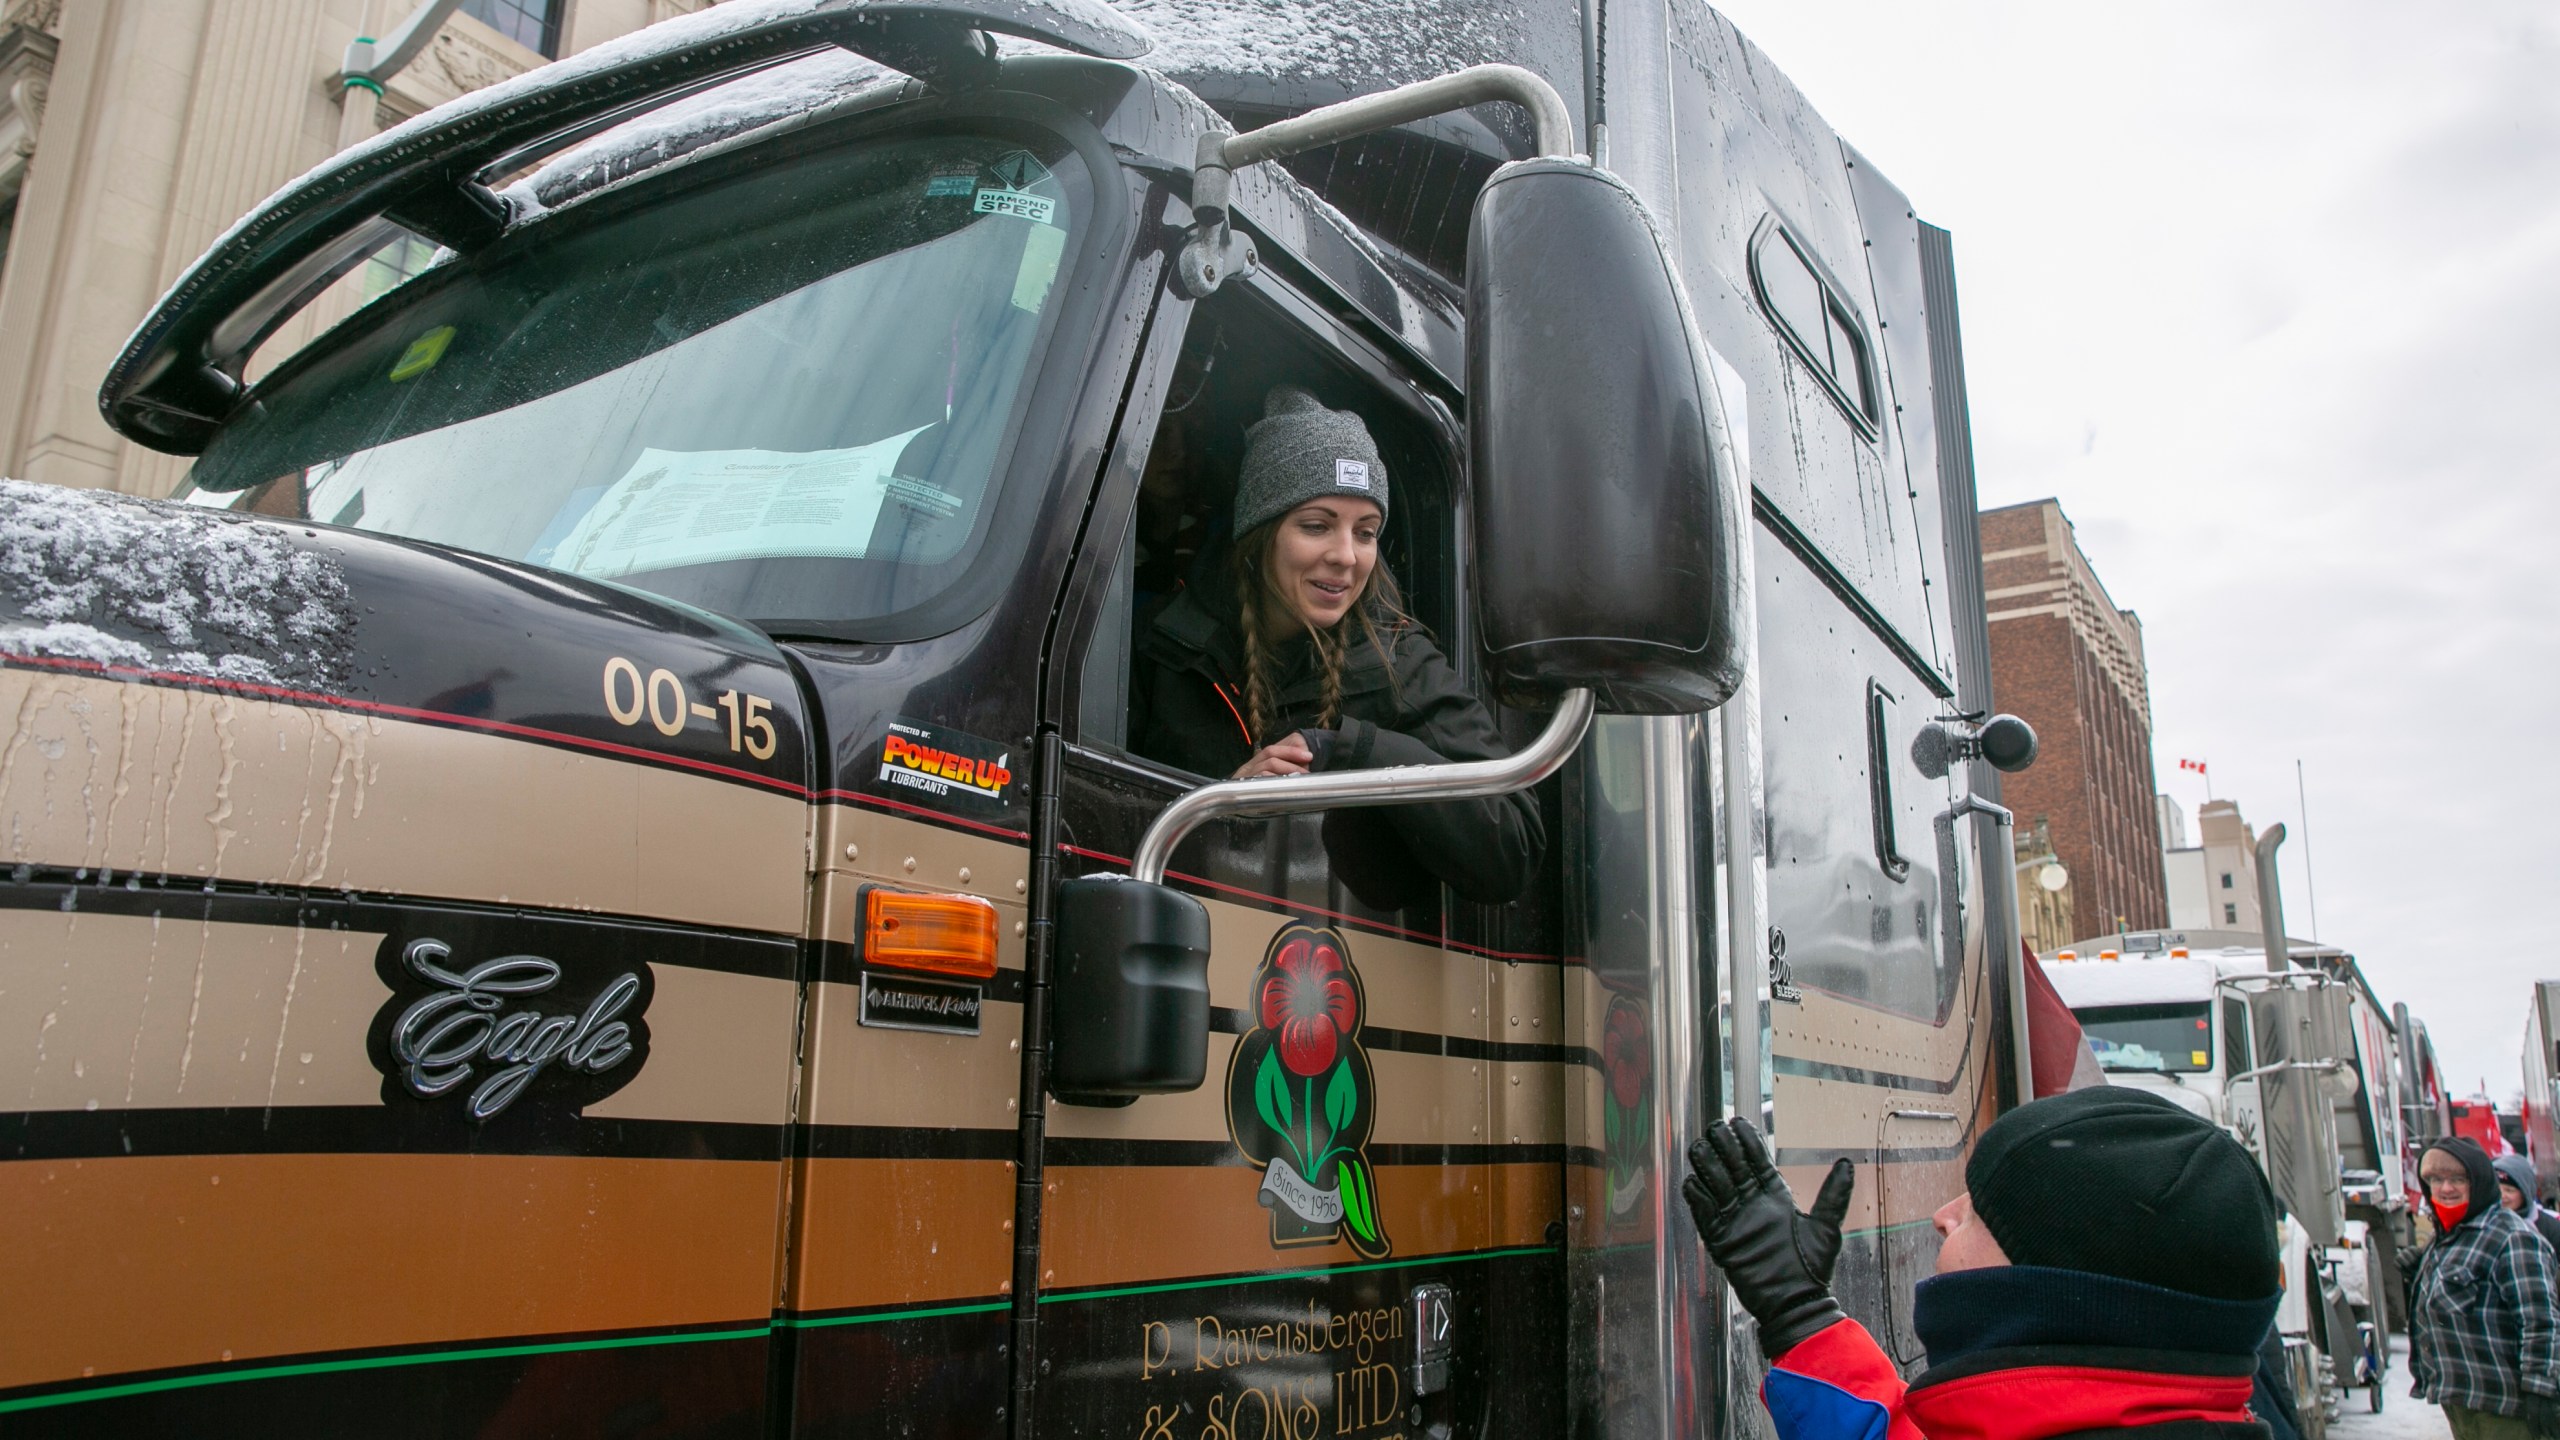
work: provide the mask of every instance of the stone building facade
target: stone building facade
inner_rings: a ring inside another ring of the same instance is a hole
[[[2021,827],[2016,836],[2016,880],[2021,936],[2039,956],[2050,956],[2076,936],[2073,899],[2069,871],[2053,849],[2049,825]]]
[[[418,0],[0,0],[0,476],[165,496],[182,480],[188,461],[135,447],[106,428],[95,393],[112,360],[160,295],[216,237],[265,197],[353,140],[463,94],[712,0],[466,0],[423,53],[376,97],[337,80],[349,41],[395,30]],[[360,273],[293,320],[268,350],[286,354],[360,300],[367,277]]]
[[[2198,842],[2195,846],[2170,845],[2166,852],[2169,925],[2178,930],[2218,930],[2257,932],[2261,924],[2254,856],[2255,832],[2232,800],[2210,800],[2198,812]]]
[[[2029,720],[2041,738],[2040,758],[2029,770],[2003,779],[2003,801],[2017,814],[2020,834],[2042,833],[2068,877],[2071,913],[2082,931],[2158,928],[2168,920],[2153,767],[2146,667],[2139,619],[2114,604],[2083,554],[2058,503],[2049,499],[1985,512],[1980,516],[1995,705]]]

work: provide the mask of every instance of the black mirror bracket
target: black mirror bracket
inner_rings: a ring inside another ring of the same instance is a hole
[[[2039,752],[2039,741],[2031,726],[2018,716],[2002,713],[1984,719],[1978,713],[1941,717],[1922,727],[1914,738],[1911,752],[1913,763],[1927,778],[1942,779],[1957,762],[1982,759],[2004,773],[2017,773],[2031,766]]]
[[[1232,173],[1246,165],[1278,159],[1482,103],[1508,101],[1529,112],[1539,157],[1574,155],[1571,113],[1554,87],[1533,72],[1515,65],[1488,64],[1330,105],[1242,134],[1202,136],[1192,178],[1193,227],[1178,256],[1177,269],[1184,291],[1194,299],[1206,298],[1229,276],[1252,271],[1257,263],[1251,240],[1233,232],[1231,206]]]
[[[1177,258],[1177,275],[1184,292],[1196,300],[1208,297],[1230,276],[1249,273],[1258,267],[1258,257],[1251,238],[1233,230],[1231,200],[1233,170],[1224,157],[1229,135],[1211,134],[1201,136],[1192,184],[1193,227]]]

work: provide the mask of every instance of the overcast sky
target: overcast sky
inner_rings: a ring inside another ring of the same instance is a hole
[[[2285,899],[2292,933],[2311,934],[2314,869],[2318,937],[2354,950],[2385,1001],[2404,1000],[2430,1025],[2450,1080],[2506,1100],[2516,1089],[2529,982],[2560,976],[2550,912],[2560,848],[2560,767],[2552,753],[2560,688],[2560,230],[2560,8],[2538,3],[1942,3],[1938,0],[1734,0],[1719,5],[1954,242],[1983,504],[2057,497],[2114,600],[2140,614],[2148,648],[2157,780],[2192,817],[2206,790],[2177,760],[2207,760],[2214,789],[2258,825],[2286,821]],[[2295,760],[2308,773],[2308,844],[2297,813]]]

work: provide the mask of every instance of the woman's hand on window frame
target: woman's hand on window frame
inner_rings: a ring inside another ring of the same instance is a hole
[[[1299,733],[1294,733],[1257,750],[1234,774],[1233,778],[1239,779],[1306,774],[1314,762],[1314,753]]]

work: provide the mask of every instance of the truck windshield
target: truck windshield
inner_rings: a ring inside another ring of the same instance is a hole
[[[435,267],[332,332],[265,381],[193,468],[191,501],[419,539],[626,585],[778,628],[863,639],[912,637],[862,622],[910,614],[954,585],[983,550],[1039,353],[1047,342],[1093,181],[1070,145],[1018,135],[936,133],[871,140],[684,189],[672,198],[603,196],[531,227],[485,256]]]
[[[2213,1068],[2208,1004],[2200,1002],[2186,1003],[2096,1007],[2075,1012],[2101,1069],[2112,1071],[2162,1073],[2201,1073]]]

